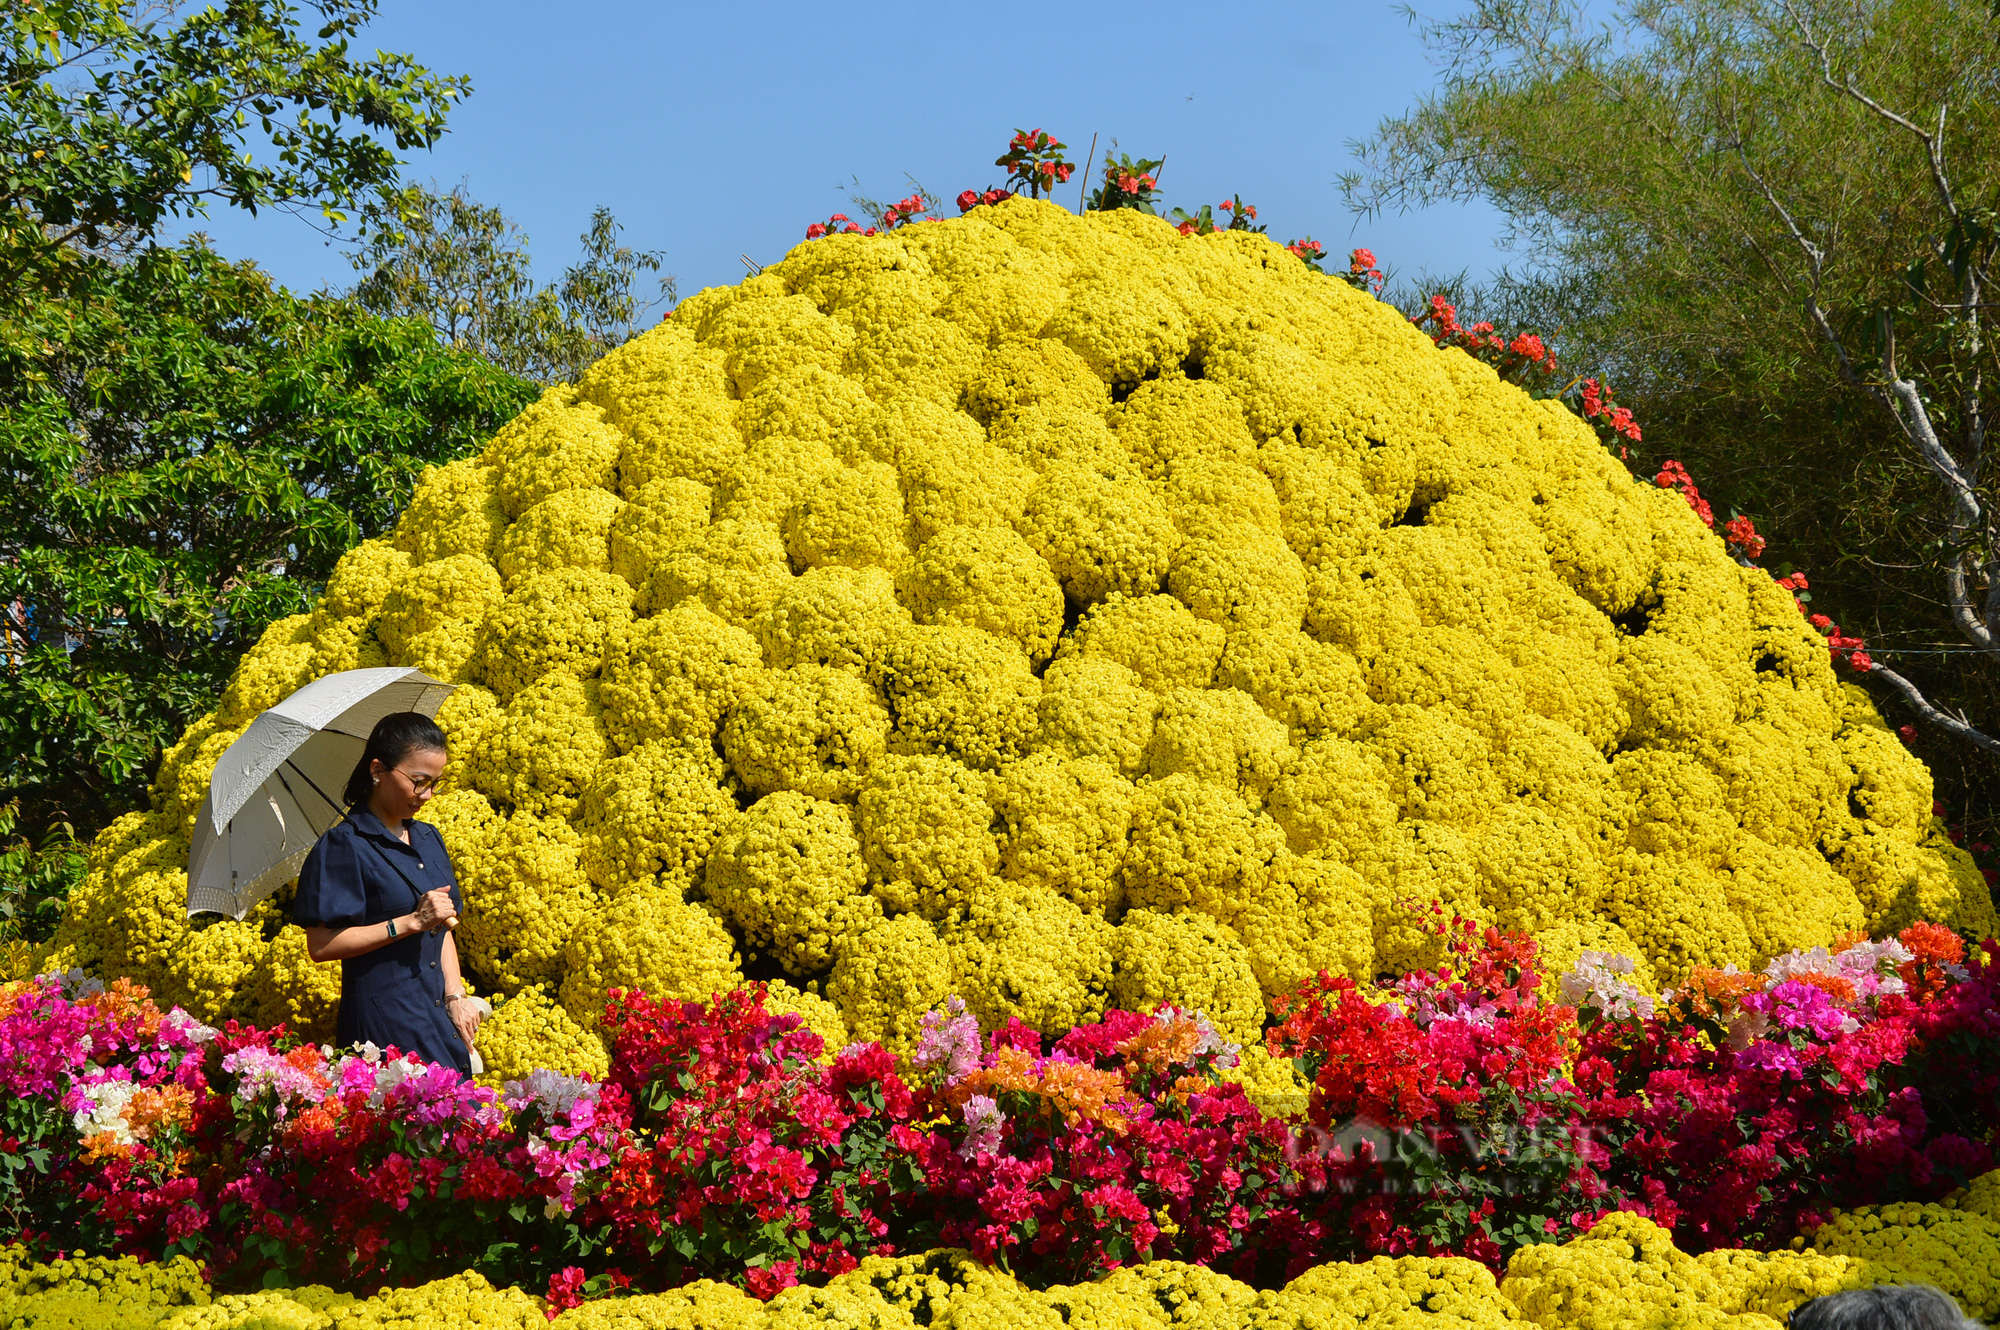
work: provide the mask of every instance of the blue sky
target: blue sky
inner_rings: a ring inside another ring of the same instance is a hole
[[[1354,163],[1348,144],[1431,87],[1436,75],[1411,24],[1387,3],[1263,4],[933,3],[706,5],[599,0],[562,7],[497,0],[385,0],[366,44],[411,53],[437,72],[469,74],[475,90],[434,152],[412,154],[406,174],[448,186],[463,179],[480,201],[499,206],[530,235],[538,275],[549,280],[572,258],[593,206],[611,206],[635,247],[662,250],[683,294],[742,277],[741,253],[768,264],[801,239],[806,224],[846,210],[853,177],[875,198],[901,197],[907,172],[942,197],[1000,182],[993,160],[1014,128],[1048,127],[1082,160],[1095,133],[1134,155],[1168,158],[1160,181],[1169,204],[1190,207],[1242,193],[1279,241],[1310,233],[1339,254],[1359,243],[1404,273],[1497,267],[1497,216],[1483,204],[1357,221],[1342,203],[1335,177]],[[295,289],[347,285],[353,273],[338,249],[297,218],[219,213],[200,225],[226,255],[254,258]]]

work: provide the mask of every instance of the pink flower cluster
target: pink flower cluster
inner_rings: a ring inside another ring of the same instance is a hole
[[[546,1072],[496,1095],[446,1067],[371,1046],[341,1053],[301,1043],[282,1030],[209,1029],[178,1011],[160,1012],[142,990],[122,980],[105,989],[66,976],[0,986],[0,1087],[20,1101],[60,1104],[66,1129],[54,1139],[3,1142],[35,1167],[0,1169],[0,1216],[14,1216],[7,1238],[57,1248],[78,1244],[151,1256],[198,1254],[222,1282],[276,1268],[298,1277],[356,1283],[428,1270],[433,1209],[451,1198],[460,1243],[482,1250],[515,1222],[510,1210],[532,1200],[548,1215],[565,1214],[629,1144],[629,1110],[617,1086],[546,1083]],[[533,1248],[536,1235],[516,1233],[511,1241]]]
[[[860,1257],[882,1246],[889,1229],[876,1209],[888,1193],[891,1169],[884,1159],[887,1126],[907,1120],[914,1103],[884,1050],[873,1044],[847,1048],[828,1066],[817,1062],[823,1042],[793,1015],[772,1015],[763,1006],[761,990],[735,990],[706,1003],[654,1003],[641,994],[614,993],[605,1024],[613,1039],[613,1080],[639,1104],[646,1144],[618,1158],[591,1215],[607,1224],[610,1250],[650,1263],[674,1282],[704,1275],[744,1275],[751,1290],[765,1297],[807,1275],[828,1276],[854,1267]]]
[[[1390,1002],[1369,1000],[1350,979],[1324,977],[1280,1006],[1281,1023],[1266,1034],[1272,1055],[1292,1058],[1312,1081],[1306,1119],[1315,1148],[1295,1159],[1306,1186],[1321,1200],[1304,1208],[1307,1234],[1321,1247],[1341,1233],[1361,1234],[1366,1252],[1468,1255],[1499,1268],[1508,1252],[1510,1234],[1567,1235],[1618,1204],[1619,1194],[1601,1170],[1611,1160],[1567,1071],[1577,1041],[1576,1008],[1540,1001],[1534,942],[1434,911],[1433,928],[1446,944],[1450,963],[1440,970],[1414,972],[1392,985]]]
[[[1987,941],[1978,967],[1967,967],[1961,939],[1936,925],[1918,924],[1892,939],[1843,938],[1833,946],[1781,956],[1758,975],[1701,969],[1648,1020],[1602,1021],[1584,1034],[1577,1075],[1596,1095],[1592,1111],[1617,1140],[1624,1187],[1689,1249],[1743,1243],[1779,1244],[1823,1221],[1834,1206],[1877,1203],[1890,1196],[1933,1198],[1993,1166],[2000,1118],[2000,943]]]
[[[1076,1028],[1046,1048],[1042,1036],[1015,1023],[994,1032],[985,1052],[968,1059],[959,1015],[940,1022],[928,1033],[926,1096],[958,1111],[939,1124],[897,1126],[891,1138],[914,1162],[926,1185],[905,1211],[921,1241],[965,1246],[982,1260],[1001,1262],[1038,1280],[1075,1280],[1134,1260],[1175,1258],[1248,1272],[1277,1256],[1300,1226],[1297,1211],[1272,1186],[1289,1172],[1284,1156],[1288,1129],[1259,1112],[1219,1071],[1235,1064],[1237,1053],[1200,1014],[1164,1007],[1152,1014],[1109,1011],[1100,1024]]]

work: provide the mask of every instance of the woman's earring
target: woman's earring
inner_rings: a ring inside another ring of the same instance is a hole
[[[376,776],[372,778],[372,783],[379,786],[380,782],[380,776]]]

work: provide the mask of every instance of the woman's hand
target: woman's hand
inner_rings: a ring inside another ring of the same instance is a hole
[[[468,1048],[472,1047],[478,1029],[482,1019],[481,1012],[468,997],[461,996],[456,998],[446,998],[451,1019],[460,1037]]]
[[[443,926],[455,926],[457,915],[456,908],[447,889],[436,889],[422,896],[414,915],[417,931],[429,932]]]

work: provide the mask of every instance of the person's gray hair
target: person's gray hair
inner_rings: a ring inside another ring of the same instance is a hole
[[[1805,1302],[1791,1311],[1788,1321],[1791,1330],[1983,1330],[1981,1323],[1965,1316],[1955,1299],[1934,1286],[1923,1284],[1887,1284],[1835,1293]]]

